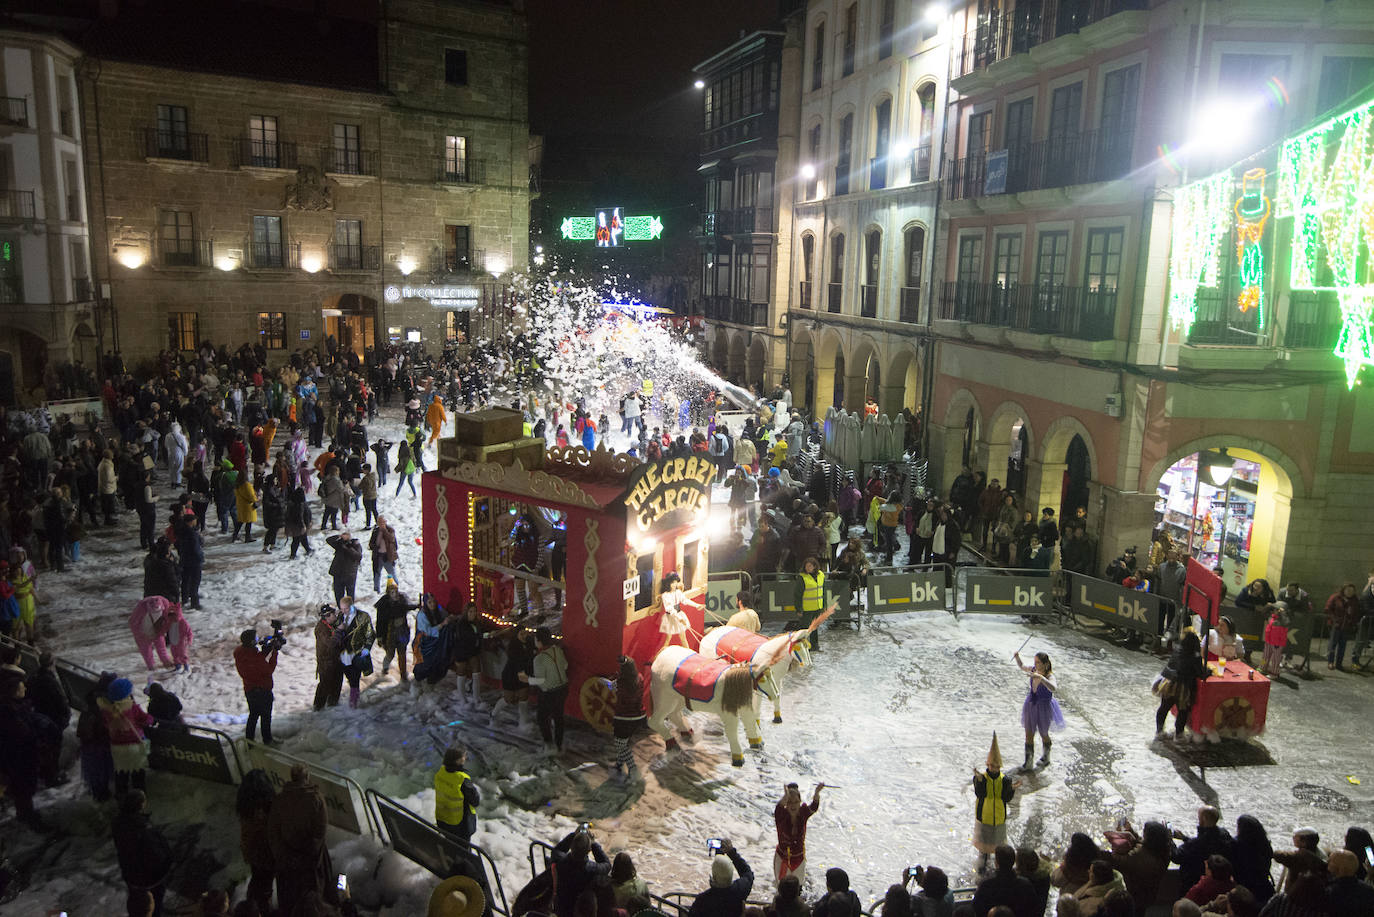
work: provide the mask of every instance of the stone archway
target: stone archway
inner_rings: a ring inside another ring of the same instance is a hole
[[[844,387],[845,359],[839,334],[831,330],[822,334],[817,345],[814,363],[815,371],[815,399],[812,407],[813,415],[819,419],[823,419],[828,408],[841,405]]]
[[[921,372],[922,366],[919,353],[914,347],[907,346],[900,349],[891,362],[885,376],[882,392],[879,402],[881,410],[891,416],[898,414],[905,408],[909,408],[914,412],[921,403]]]
[[[726,376],[729,356],[729,344],[726,332],[720,329],[715,329],[711,343],[710,360],[712,369],[722,376]]]
[[[1090,532],[1099,529],[1102,520],[1093,518],[1101,487],[1094,477],[1100,468],[1092,436],[1086,426],[1075,417],[1064,415],[1052,422],[1045,432],[1043,445],[1039,451],[1039,461],[1029,461],[1027,469],[1027,493],[1034,498],[1032,506],[1038,519],[1041,508],[1048,507],[1055,509],[1061,525],[1077,506],[1082,505],[1088,510]],[[1067,493],[1071,488],[1074,492],[1071,499]]]
[[[988,481],[997,478],[1005,485],[1009,476],[1010,459],[1019,440],[1030,444],[1034,443],[1033,429],[1030,425],[1026,409],[1015,401],[1005,401],[995,409],[984,429],[984,437],[987,445],[986,474]],[[1023,464],[1029,456],[1029,451],[1021,453],[1021,460]],[[1021,477],[1025,477],[1023,469]]]
[[[81,322],[74,328],[71,341],[71,361],[92,369],[98,373],[100,356],[97,338],[95,333],[88,324]]]
[[[866,400],[872,397],[875,401],[881,399],[882,369],[876,344],[869,338],[865,337],[860,339],[847,361],[846,374],[844,389],[844,405],[847,410],[859,412],[864,410]]]
[[[809,410],[814,410],[816,385],[816,375],[812,339],[810,332],[797,328],[793,333],[788,365],[788,371],[793,405],[805,406]]]
[[[959,472],[966,459],[970,465],[978,465],[982,425],[982,412],[977,400],[969,390],[960,387],[949,399],[942,424],[931,424],[931,447],[932,459],[939,461],[938,474],[932,477],[932,481],[943,482],[943,488],[947,489]]]
[[[741,332],[731,335],[729,344],[727,372],[723,375],[734,384],[740,384],[745,378],[747,361],[746,352],[746,335]]]

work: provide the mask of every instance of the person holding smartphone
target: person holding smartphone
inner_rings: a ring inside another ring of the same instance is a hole
[[[695,897],[687,917],[738,917],[753,887],[754,875],[749,865],[739,854],[729,839],[725,838],[720,840],[718,851],[713,857],[710,873],[710,887]]]

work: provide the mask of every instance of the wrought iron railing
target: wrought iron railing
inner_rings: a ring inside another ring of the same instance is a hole
[[[329,269],[335,271],[377,271],[380,265],[380,246],[371,245],[335,244],[329,247]]]
[[[291,269],[299,268],[301,247],[298,242],[269,242],[251,241],[245,244],[245,253],[248,259],[248,266],[252,268],[268,268]]]
[[[1062,285],[1003,285],[983,282],[975,283],[946,282],[943,286],[939,306],[939,314],[942,319],[997,326],[1022,331],[1088,340],[1107,340],[1115,337],[1117,292]]]
[[[1243,312],[1236,306],[1236,297],[1227,284],[1213,288],[1199,288],[1196,297],[1196,316],[1189,330],[1188,344],[1239,346],[1263,346],[1268,343],[1269,333],[1259,329],[1260,314],[1258,309],[1253,308]]]
[[[376,151],[342,146],[327,146],[322,149],[321,156],[324,172],[343,175],[374,176],[378,175],[378,156]]]
[[[1334,349],[1343,321],[1336,291],[1330,290],[1318,291],[1291,291],[1289,297],[1284,345],[1289,348],[1315,348],[1329,351]]]
[[[799,293],[798,302],[799,308],[809,310],[813,308],[813,282],[809,281],[801,281],[799,284]]]
[[[94,300],[92,280],[88,277],[75,277],[73,280],[73,297],[75,302],[86,302]]]
[[[932,148],[928,145],[916,148],[912,153],[912,183],[929,181],[931,177],[932,159]]]
[[[209,148],[208,135],[204,133],[192,133],[181,131],[172,131],[149,127],[144,129],[145,156],[149,158],[182,160],[205,163],[209,161]]]
[[[0,220],[16,220],[31,221],[36,218],[35,196],[33,191],[9,189],[0,191]]]
[[[900,309],[899,320],[906,323],[918,323],[920,319],[920,287],[905,287],[900,288]]]
[[[238,168],[265,168],[295,170],[298,166],[298,148],[295,142],[280,140],[268,140],[243,136],[233,140],[234,165]]]
[[[24,297],[21,278],[13,275],[0,275],[0,304],[18,304],[24,302]]]
[[[878,286],[875,284],[865,284],[860,288],[861,292],[861,317],[870,318],[876,318],[877,314],[878,296]]]
[[[1122,177],[1130,170],[1134,138],[1133,131],[1089,131],[1052,138],[1008,150],[1006,158],[1005,186],[989,187],[986,182],[989,154],[979,154],[949,161],[945,193],[951,200],[976,198],[991,194],[1030,191],[1112,180]]]
[[[842,294],[843,284],[833,282],[828,284],[828,292],[827,311],[830,313],[840,313],[842,308]]]
[[[438,163],[438,182],[454,184],[481,184],[485,182],[485,160],[477,160],[468,158],[456,159],[440,155]]]
[[[161,262],[164,266],[179,267],[208,267],[214,264],[213,243],[211,239],[187,238],[162,238],[159,247]]]
[[[1062,36],[1078,32],[1084,27],[1121,12],[1147,9],[1149,0],[1044,0],[1036,3],[1020,3],[1011,11],[984,13],[975,27],[954,41],[951,53],[951,79],[963,76]]]
[[[450,248],[437,251],[433,262],[433,272],[437,274],[468,273],[477,273],[483,270],[484,260],[484,252],[480,250]]]

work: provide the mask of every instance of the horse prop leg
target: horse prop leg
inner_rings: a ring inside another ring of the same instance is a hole
[[[730,746],[732,767],[744,767],[744,755],[739,741],[738,732],[739,718],[737,714],[721,711],[720,716],[726,737]],[[750,711],[744,711],[747,718]]]

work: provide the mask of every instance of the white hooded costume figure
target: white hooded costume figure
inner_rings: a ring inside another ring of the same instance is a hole
[[[179,423],[174,421],[170,426],[169,432],[164,436],[164,447],[166,451],[171,486],[178,487],[182,484],[182,475],[185,462],[189,449],[188,442]]]

